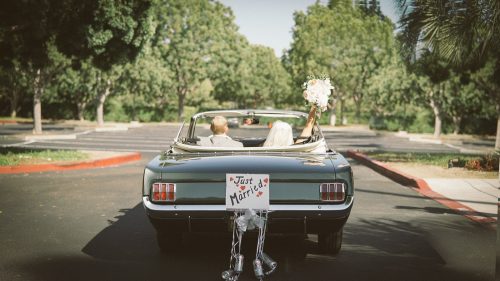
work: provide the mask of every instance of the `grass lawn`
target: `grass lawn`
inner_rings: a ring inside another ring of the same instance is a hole
[[[28,118],[18,117],[14,118],[6,116],[0,116],[0,121],[4,120],[6,121],[23,122],[33,122],[33,120],[32,118]]]
[[[433,165],[443,167],[447,167],[449,159],[458,159],[464,162],[481,158],[481,156],[477,155],[451,154],[445,153],[446,154],[426,153],[408,153],[386,152],[367,152],[366,154],[371,158],[377,160],[385,162],[401,162],[416,163],[428,165]]]
[[[31,151],[9,150],[2,150],[0,153],[0,166],[11,166],[27,164],[36,164],[49,163],[70,161],[83,160],[88,159],[89,155],[83,152],[66,150],[51,150]]]

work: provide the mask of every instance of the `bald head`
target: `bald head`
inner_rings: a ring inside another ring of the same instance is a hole
[[[227,119],[222,116],[215,116],[212,121],[211,124],[211,129],[213,133],[213,134],[217,135],[224,134],[228,131]]]

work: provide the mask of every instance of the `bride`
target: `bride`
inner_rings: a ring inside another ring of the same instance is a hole
[[[263,145],[263,147],[289,146],[294,144],[293,137],[292,127],[287,123],[279,120],[274,122],[272,127]],[[311,110],[310,110],[306,124],[301,134],[294,143],[296,144],[303,143],[306,139],[312,135],[312,130],[314,125],[316,113],[316,106],[312,106]]]

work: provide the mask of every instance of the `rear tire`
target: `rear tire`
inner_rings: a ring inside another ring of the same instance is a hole
[[[175,252],[175,251],[180,249],[182,244],[182,233],[178,232],[161,232],[157,231],[157,242],[161,252],[164,253],[170,253]]]
[[[319,251],[326,254],[337,255],[340,251],[342,243],[343,231],[342,227],[340,230],[336,232],[324,233],[319,233],[318,236],[318,243]]]

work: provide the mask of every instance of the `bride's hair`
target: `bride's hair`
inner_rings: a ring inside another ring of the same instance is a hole
[[[264,147],[275,146],[288,146],[293,144],[293,138],[292,127],[287,123],[279,120],[274,122],[272,127],[270,130],[266,140],[263,145]]]

